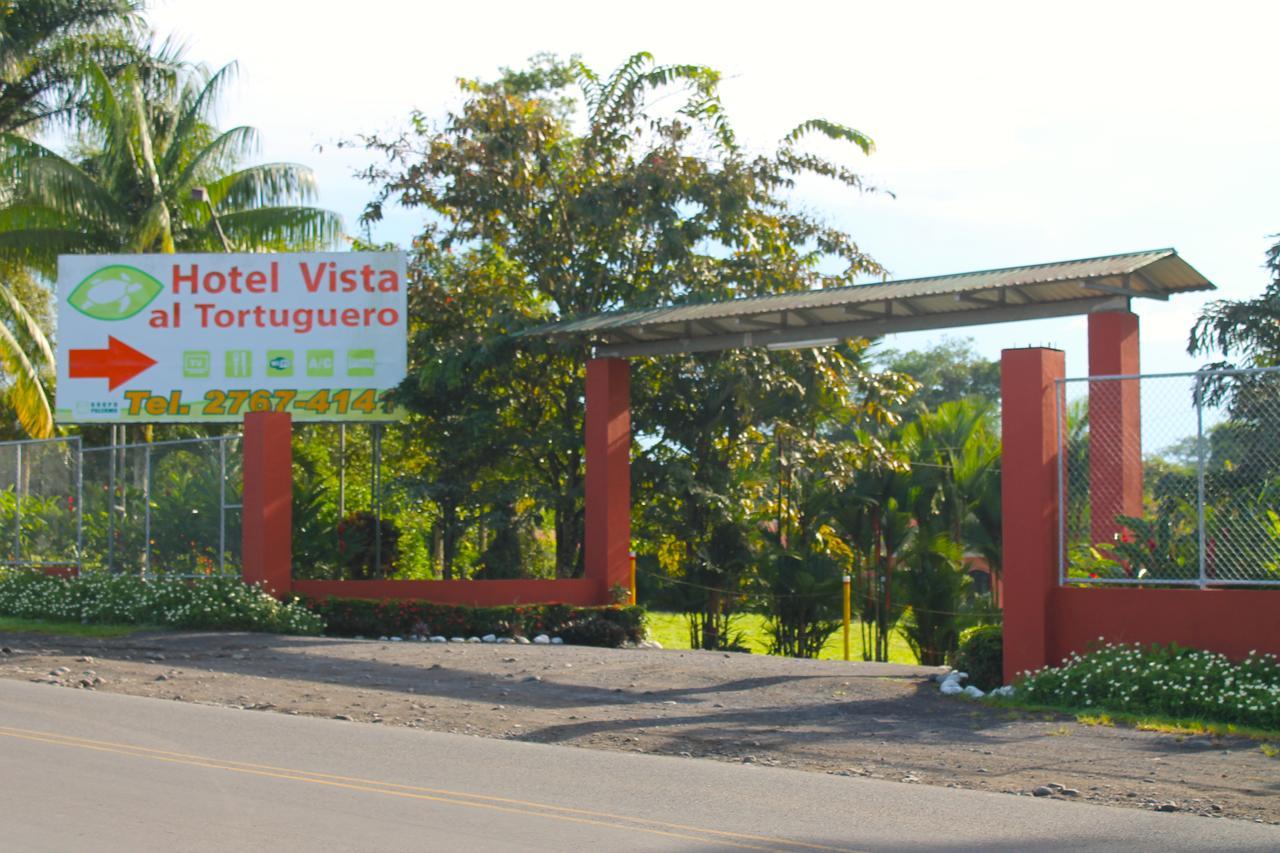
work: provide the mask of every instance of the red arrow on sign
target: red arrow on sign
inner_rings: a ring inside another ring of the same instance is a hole
[[[109,335],[107,348],[99,350],[69,350],[69,378],[106,378],[108,382],[108,389],[112,390],[156,364],[155,360],[113,337]]]

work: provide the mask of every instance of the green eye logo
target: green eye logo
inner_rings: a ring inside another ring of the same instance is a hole
[[[96,271],[77,286],[68,297],[68,303],[81,313],[95,319],[109,321],[122,320],[133,316],[150,304],[164,289],[162,283],[152,276],[133,267],[122,265],[111,265]]]

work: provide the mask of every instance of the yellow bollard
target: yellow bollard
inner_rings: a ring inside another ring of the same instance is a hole
[[[636,553],[633,551],[629,553],[630,579],[630,604],[634,606],[637,602],[636,579]]]
[[[851,601],[851,577],[847,574],[843,576],[843,640],[844,660],[849,662],[850,658]]]

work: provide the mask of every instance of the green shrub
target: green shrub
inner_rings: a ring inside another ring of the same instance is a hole
[[[373,512],[358,511],[349,514],[336,525],[337,547],[344,578],[361,580],[385,577],[393,574],[399,555],[399,530],[390,519],[380,518]]]
[[[0,572],[0,615],[34,619],[49,619],[84,623],[149,624],[192,629],[238,630],[296,634],[320,634],[324,621],[295,600],[280,602],[260,588],[231,577],[213,577],[194,579],[162,578],[144,579],[137,576],[91,571],[72,578],[55,577],[32,571],[4,570]]]
[[[570,626],[594,623],[587,631],[596,637],[613,639],[612,645],[640,641],[644,638],[643,607],[584,607],[561,604],[538,604],[489,607],[472,607],[420,601],[396,600],[384,601],[330,597],[325,599],[306,599],[306,606],[325,620],[327,633],[336,636],[406,636],[410,635],[479,636],[492,633],[502,636],[534,636],[541,633],[563,636]]]
[[[571,644],[604,647],[619,647],[627,641],[626,631],[622,625],[596,615],[588,618],[570,622],[557,633],[565,642]]]
[[[828,639],[842,625],[839,609],[841,582],[841,568],[834,559],[824,554],[789,550],[782,551],[765,564],[763,573],[766,583],[765,608],[771,640],[769,650],[770,654],[804,658],[817,658]]]
[[[1074,654],[1061,665],[1022,675],[1015,683],[1018,703],[1078,709],[1094,709],[1133,714],[1196,719],[1280,730],[1280,663],[1274,655],[1252,652],[1239,664],[1213,652],[1170,646],[1113,645],[1108,643],[1082,656]]]
[[[989,691],[1003,684],[1003,630],[1001,625],[983,625],[965,630],[961,635],[958,650],[954,656],[954,669],[968,673],[967,683],[985,691]]]
[[[908,606],[899,629],[922,664],[939,666],[957,649],[970,580],[961,563],[962,547],[945,534],[919,530],[905,550],[902,561],[906,570],[898,573],[902,601]]]

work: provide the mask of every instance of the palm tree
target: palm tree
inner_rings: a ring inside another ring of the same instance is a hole
[[[53,421],[45,385],[54,363],[52,350],[45,330],[48,326],[47,311],[47,291],[18,264],[0,262],[0,329],[0,386],[3,390],[4,400],[22,433],[35,438],[46,438],[53,434]],[[14,435],[11,426],[0,427],[0,435],[7,437]]]
[[[4,5],[0,21],[0,133],[28,139],[52,118],[74,119],[85,93],[83,69],[88,60],[114,70],[139,53],[131,37],[140,29],[140,3],[135,0],[28,0]],[[47,334],[50,324],[48,291],[17,261],[0,258],[0,386],[4,388],[5,400],[22,432],[35,437],[51,436],[53,425],[44,382],[54,363]]]
[[[236,70],[233,63],[212,74],[191,66],[174,85],[146,85],[137,69],[128,69],[113,81],[99,68],[90,72],[93,95],[89,105],[89,121],[79,143],[79,157],[74,160],[11,134],[0,136],[9,157],[0,165],[0,175],[13,181],[14,193],[0,209],[0,256],[15,259],[48,276],[54,273],[58,253],[134,253],[221,250],[206,204],[191,197],[192,189],[206,187],[209,201],[232,244],[244,250],[316,249],[335,245],[343,232],[339,215],[304,204],[315,197],[314,173],[300,164],[274,163],[235,168],[258,148],[256,130],[243,126],[220,132],[209,119],[218,97]]]
[[[963,546],[964,552],[982,557],[990,570],[992,600],[995,604],[1002,562],[1000,488],[1000,441],[993,423],[992,404],[977,397],[941,403],[934,411],[923,411],[905,430],[905,440],[912,448],[914,477],[922,486],[922,502],[914,509],[918,524],[935,532],[946,532],[952,541]]]
[[[176,77],[151,74],[146,66],[131,66],[112,78],[100,67],[89,68],[85,120],[72,156],[64,156],[16,133],[0,133],[0,185],[9,188],[0,207],[0,263],[20,266],[52,280],[59,254],[218,251],[223,248],[210,220],[211,209],[233,244],[242,250],[306,250],[334,246],[343,234],[339,215],[304,204],[315,197],[315,178],[307,167],[283,162],[236,168],[257,147],[256,131],[243,126],[220,132],[210,118],[220,93],[235,72],[234,64],[211,74],[199,67],[184,66]],[[18,379],[23,405],[35,411],[22,419],[30,434],[49,434],[48,400],[35,380],[39,365],[20,363],[6,341],[0,340],[0,356]],[[208,205],[191,197],[196,187],[207,189]],[[39,357],[47,357],[47,342]]]
[[[0,131],[20,133],[29,137],[51,118],[72,118],[84,95],[83,70],[87,60],[109,69],[116,69],[138,57],[134,36],[141,29],[140,0],[24,0],[4,4],[0,16]]]

